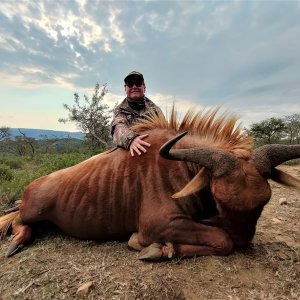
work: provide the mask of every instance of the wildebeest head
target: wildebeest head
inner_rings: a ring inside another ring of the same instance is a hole
[[[267,179],[272,179],[287,186],[300,187],[300,181],[275,167],[280,164],[291,159],[300,158],[300,145],[266,145],[254,150],[250,157],[237,156],[232,152],[222,149],[210,148],[209,145],[187,149],[171,149],[177,142],[188,133],[184,132],[170,140],[161,147],[160,154],[166,159],[185,161],[195,163],[203,167],[197,175],[179,192],[172,196],[178,198],[187,196],[200,190],[205,186],[210,185],[211,191],[217,206],[219,214],[211,224],[224,227],[229,233],[236,245],[241,246],[248,245],[252,238],[255,232],[256,223],[261,213],[264,206],[271,198],[271,190]]]

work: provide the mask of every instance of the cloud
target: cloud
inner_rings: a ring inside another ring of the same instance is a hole
[[[300,37],[300,8],[299,1],[272,2],[242,1],[133,1],[80,1],[20,1],[14,2],[5,0],[0,2],[0,65],[2,84],[12,86],[31,89],[42,87],[64,88],[69,91],[92,90],[96,82],[109,84],[112,104],[123,97],[123,78],[129,71],[136,70],[144,73],[149,94],[163,107],[168,106],[174,100],[180,102],[182,107],[196,105],[202,106],[225,105],[230,109],[240,111],[243,116],[257,118],[259,111],[261,117],[275,111],[293,109],[300,111],[295,105],[299,99]],[[250,113],[251,108],[257,113]]]
[[[102,52],[103,54],[114,51],[115,43],[119,44],[123,44],[125,40],[117,18],[120,11],[115,9],[102,7],[107,10],[107,14],[102,25],[85,10],[85,4],[82,0],[77,7],[67,7],[69,2],[62,3],[49,1],[32,3],[27,6],[23,3],[13,3],[5,2],[0,5],[1,12],[0,17],[1,27],[0,34],[0,57],[3,58],[1,67],[9,70],[11,65],[20,64],[24,69],[41,66],[53,73],[53,77],[61,75],[57,73],[70,73],[78,71],[85,72],[91,71],[86,61],[88,56],[97,57]],[[24,77],[33,75],[24,72]],[[39,73],[35,73],[37,82],[39,77]],[[17,30],[10,30],[17,27]],[[97,5],[101,6],[101,2]],[[39,79],[43,81],[43,77]]]

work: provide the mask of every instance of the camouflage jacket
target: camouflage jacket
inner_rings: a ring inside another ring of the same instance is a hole
[[[115,144],[128,150],[132,141],[135,137],[139,136],[139,134],[129,129],[137,119],[141,119],[147,117],[151,112],[155,112],[158,115],[163,114],[160,108],[156,105],[149,99],[146,97],[144,97],[143,101],[139,101],[139,105],[135,105],[134,100],[130,101],[130,99],[126,98],[114,109],[113,114],[113,119],[111,125],[111,133]]]

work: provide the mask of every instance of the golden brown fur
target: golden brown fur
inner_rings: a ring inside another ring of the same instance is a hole
[[[253,142],[253,138],[242,133],[241,125],[237,123],[237,117],[233,114],[225,113],[218,115],[220,107],[216,108],[199,110],[190,109],[180,121],[179,117],[174,105],[167,120],[163,115],[158,116],[155,114],[151,115],[148,119],[139,120],[132,128],[134,131],[139,132],[158,128],[165,129],[174,134],[177,134],[188,130],[189,135],[203,141],[203,143],[212,147],[220,148],[228,150],[233,153],[238,157],[249,158],[252,150]]]

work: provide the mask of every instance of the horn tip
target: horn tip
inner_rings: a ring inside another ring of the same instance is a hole
[[[171,198],[176,199],[180,198],[181,197],[179,193],[176,193],[172,195]]]

